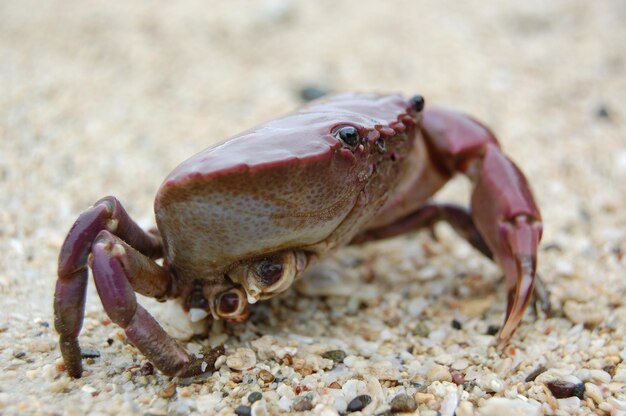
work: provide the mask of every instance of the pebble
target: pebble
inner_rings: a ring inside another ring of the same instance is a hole
[[[270,383],[275,380],[275,379],[274,375],[270,372],[266,370],[263,369],[259,371],[258,376],[262,381],[266,383]]]
[[[600,308],[600,306],[592,303],[585,303],[585,304],[570,300],[565,302],[563,308],[563,312],[568,319],[574,323],[579,324],[585,324],[598,325],[606,320],[606,315],[605,310]]]
[[[301,399],[301,400],[296,401],[293,406],[293,411],[299,412],[312,410],[313,406],[310,400],[305,399]]]
[[[414,397],[416,401],[420,404],[425,404],[429,402],[430,401],[435,399],[434,395],[430,393],[425,393],[417,392]]]
[[[170,383],[163,389],[158,393],[159,397],[166,399],[170,398],[175,395],[176,391],[176,384],[174,383]]]
[[[34,340],[36,341],[32,341],[27,344],[27,348],[28,352],[35,353],[42,353],[49,352],[52,348],[52,346],[50,342],[42,340]]]
[[[592,399],[596,404],[600,404],[603,400],[603,396],[600,388],[596,385],[592,383],[585,383],[585,396],[586,396]]]
[[[481,406],[479,414],[482,416],[500,416],[504,415],[509,416],[538,416],[542,414],[541,407],[539,404],[519,399],[510,399],[499,397],[494,397],[485,401]]]
[[[351,400],[348,404],[347,409],[348,412],[352,412],[359,411],[363,409],[368,405],[370,404],[372,400],[370,396],[368,395],[360,395]]]
[[[554,380],[545,384],[557,400],[558,399],[576,396],[580,399],[583,399],[583,395],[585,391],[585,387],[583,383],[573,383],[565,381],[559,380]]]
[[[251,416],[251,409],[249,406],[243,405],[239,405],[234,411],[236,415],[241,416]]]
[[[226,365],[231,369],[240,371],[249,369],[255,366],[256,362],[256,355],[252,349],[246,348],[238,348],[235,353],[231,355],[226,358]]]
[[[399,394],[392,399],[390,403],[392,413],[393,412],[414,412],[417,408],[417,404],[414,398],[409,396],[405,394]]]
[[[474,412],[473,405],[471,402],[467,401],[461,401],[455,412],[455,416],[474,416]]]
[[[89,348],[82,348],[81,351],[81,357],[84,358],[98,358],[100,357],[100,353],[98,350]]]
[[[332,350],[326,352],[322,354],[322,358],[329,359],[336,363],[343,363],[343,362],[346,357],[346,353],[342,350]]]
[[[263,396],[261,392],[253,392],[249,394],[247,398],[248,398],[248,402],[251,404],[263,398]]]
[[[547,368],[543,366],[539,366],[534,370],[525,378],[525,382],[531,382],[535,380],[538,376],[548,370],[547,369]]]
[[[436,381],[445,382],[452,382],[452,377],[449,370],[445,367],[440,365],[433,365],[428,371],[426,376],[428,380],[432,382]]]

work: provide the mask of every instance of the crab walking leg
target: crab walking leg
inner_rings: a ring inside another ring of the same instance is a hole
[[[537,250],[542,231],[541,217],[523,173],[502,152],[493,134],[479,122],[459,113],[435,108],[424,110],[422,123],[423,131],[431,157],[447,174],[452,175],[456,172],[464,172],[472,181],[474,187],[471,198],[471,210],[474,223],[503,271],[508,291],[507,311],[504,323],[499,335],[499,345],[506,343],[517,327],[529,302],[535,284]]]
[[[214,362],[208,362],[189,354],[171,337],[167,334],[157,322],[136,300],[135,289],[141,293],[163,297],[168,293],[170,281],[169,275],[164,269],[126,244],[107,231],[102,231],[97,237],[92,247],[92,255],[90,259],[90,265],[93,271],[95,284],[105,310],[112,321],[122,327],[131,342],[166,375],[186,377],[199,374],[208,368],[212,369]]]
[[[465,238],[472,246],[478,250],[488,258],[493,260],[493,254],[476,227],[473,221],[471,214],[466,208],[451,204],[431,204],[420,207],[415,211],[395,221],[391,224],[370,229],[358,235],[352,240],[350,244],[359,244],[375,240],[388,238],[400,235],[412,231],[427,227],[432,227],[437,221],[444,221],[450,224],[458,234]]]
[[[99,232],[103,230],[108,230],[114,233],[145,255],[155,258],[162,256],[162,245],[159,237],[144,231],[130,218],[118,200],[113,197],[106,197],[96,202],[94,206],[81,214],[72,227],[62,246],[59,258],[58,275],[54,298],[55,327],[60,337],[60,347],[64,362],[69,374],[75,378],[79,378],[82,372],[81,355],[77,338],[82,325],[88,275],[87,260],[94,240]]]

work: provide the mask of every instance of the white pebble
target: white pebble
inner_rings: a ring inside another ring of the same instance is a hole
[[[277,403],[279,408],[284,411],[286,411],[286,412],[290,410],[293,402],[288,396],[283,396]]]
[[[254,416],[270,416],[270,414],[268,411],[266,401],[263,399],[252,404],[251,409],[251,415]]]
[[[342,387],[343,392],[345,397],[351,399],[357,396],[361,392],[366,391],[366,382],[359,380],[352,379],[345,382]]]
[[[606,401],[611,405],[613,409],[626,411],[626,400],[619,400],[614,397],[609,397]]]
[[[227,357],[226,362],[227,366],[232,369],[237,370],[244,370],[252,368],[256,363],[256,356],[253,350],[246,348],[238,348],[235,353]]]
[[[481,416],[500,416],[504,415],[511,416],[539,416],[541,413],[541,406],[535,402],[527,402],[516,399],[508,399],[499,397],[495,397],[485,401],[478,413]]]
[[[592,383],[585,383],[585,395],[593,400],[596,404],[600,404],[603,400],[603,396],[600,388],[596,385]]]

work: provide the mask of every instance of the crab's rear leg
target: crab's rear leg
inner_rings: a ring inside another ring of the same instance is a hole
[[[68,373],[73,377],[79,378],[82,372],[81,355],[77,337],[82,326],[88,274],[87,261],[93,242],[100,231],[109,230],[117,235],[140,252],[152,258],[162,257],[162,245],[159,237],[144,231],[130,218],[117,199],[113,197],[105,197],[94,204],[92,208],[82,213],[72,227],[64,242],[59,256],[58,275],[55,292],[54,301],[55,327],[60,336],[60,348]]]
[[[92,247],[90,262],[94,277],[95,284],[105,310],[112,321],[124,329],[129,340],[166,375],[186,377],[199,374],[213,367],[216,356],[197,357],[186,352],[173,338],[169,336],[149,313],[137,302],[135,292],[160,299],[171,293],[169,275],[167,271],[108,231],[100,231]]]

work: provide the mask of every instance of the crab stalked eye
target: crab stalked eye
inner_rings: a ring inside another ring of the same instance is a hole
[[[233,288],[221,294],[217,297],[215,307],[217,315],[221,318],[225,319],[237,317],[244,313],[246,306],[245,296],[241,289],[237,288]]]
[[[257,265],[256,263],[255,272],[258,278],[258,281],[262,287],[269,287],[276,283],[283,276],[284,272],[284,268],[280,258],[269,258],[261,260]]]
[[[305,269],[307,262],[307,258],[304,252],[300,251],[286,251],[281,253],[268,257],[259,260],[250,267],[246,281],[244,285],[249,296],[248,302],[253,303],[258,299],[272,296],[274,294],[282,292],[289,288],[295,279],[295,277]]]
[[[353,126],[345,125],[347,126],[341,126],[335,129],[335,136],[337,137],[349,147],[354,148],[360,144],[361,138],[357,129]]]
[[[418,113],[422,111],[424,107],[425,103],[423,96],[419,95],[415,95],[417,96],[412,97],[409,101],[411,105],[415,110]]]

